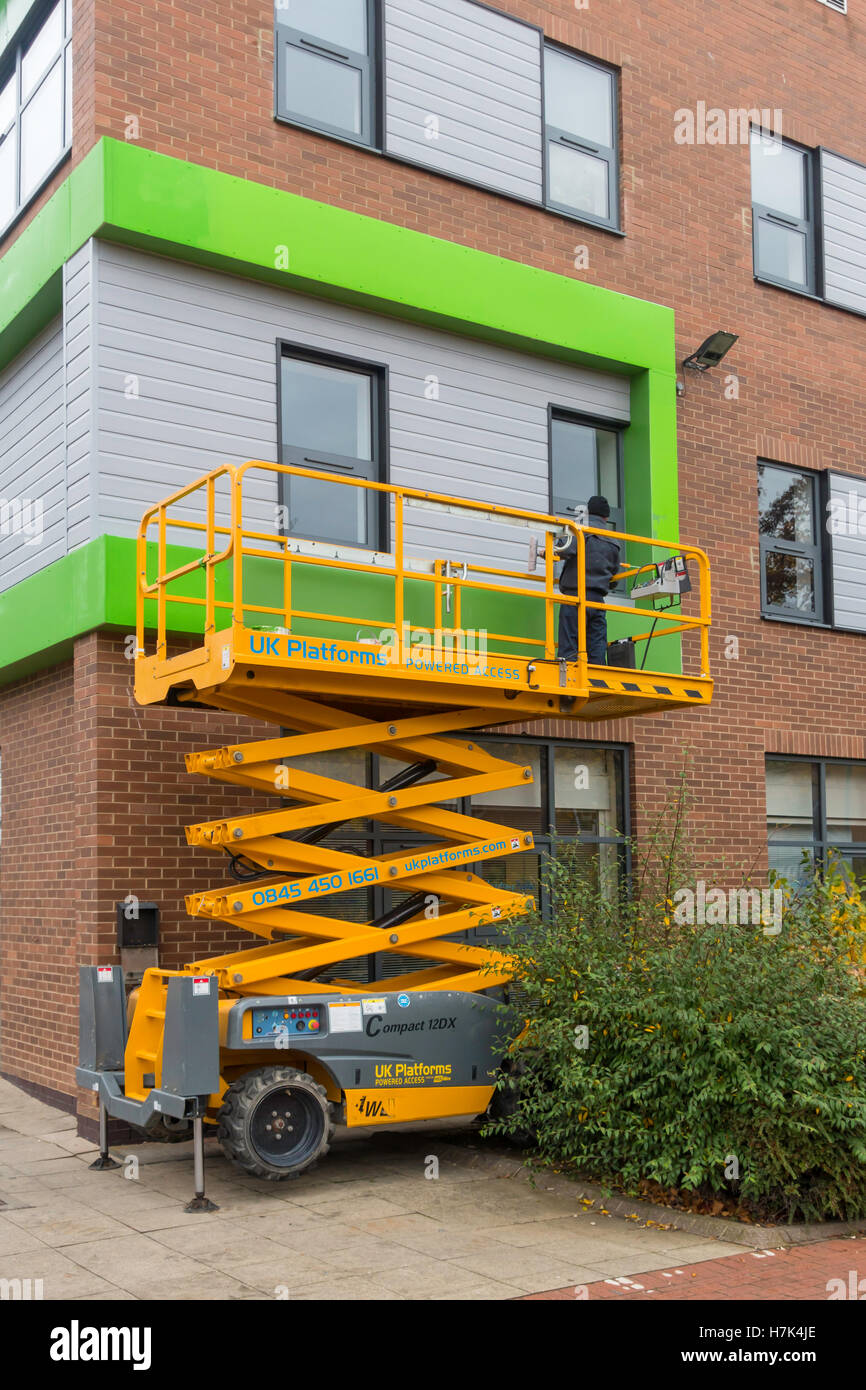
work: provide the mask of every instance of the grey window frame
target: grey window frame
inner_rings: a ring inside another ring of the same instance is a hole
[[[551,514],[559,515],[554,506],[553,449],[553,420],[565,420],[578,425],[594,429],[602,429],[616,435],[617,443],[617,477],[620,506],[611,509],[612,529],[625,531],[624,446],[624,433],[625,425],[621,422],[589,416],[581,412],[551,402],[548,406],[548,488],[549,510]]]
[[[795,218],[752,199],[752,251],[754,276],[759,281],[815,298],[820,297],[817,230],[820,204],[817,185],[818,169],[817,152],[792,141],[779,138],[782,144],[794,149],[804,157],[804,188],[807,206],[805,218]],[[805,284],[771,274],[761,269],[758,256],[759,225],[763,221],[799,232],[805,236],[807,280]],[[750,127],[749,155],[750,159],[750,193],[751,197],[751,135],[758,127]]]
[[[541,830],[533,833],[533,848],[526,854],[537,854],[540,862],[539,907],[542,916],[549,916],[551,909],[550,895],[543,870],[544,855],[554,858],[557,843],[574,843],[616,847],[620,882],[624,889],[630,881],[632,869],[631,840],[631,748],[625,744],[611,744],[521,735],[514,736],[483,733],[483,743],[494,745],[498,742],[540,748]],[[618,760],[616,817],[623,829],[615,835],[598,835],[583,831],[573,834],[556,832],[556,817],[554,762],[556,750],[568,747],[576,752],[601,750],[615,754]],[[495,815],[497,808],[481,806],[479,810],[484,817]],[[471,814],[471,797],[463,803],[466,812]],[[479,872],[484,876],[484,865]],[[511,857],[519,860],[520,854]]]
[[[0,132],[0,148],[13,131],[16,139],[15,164],[15,205],[12,213],[5,223],[0,223],[1,241],[40,194],[58,169],[69,156],[72,146],[72,113],[69,89],[72,81],[70,48],[72,37],[72,0],[59,0],[63,18],[63,40],[54,61],[46,69],[24,103],[21,102],[21,77],[22,59],[38,35],[58,0],[45,0],[31,12],[13,44],[0,60],[0,90],[14,76],[14,113],[10,124]],[[54,69],[56,62],[60,62],[62,77],[62,120],[63,138],[61,152],[26,200],[21,200],[21,162],[22,154],[21,125],[22,115],[33,102]]]
[[[364,0],[367,14],[368,54],[360,54],[348,48],[295,29],[280,19],[280,9],[274,6],[275,118],[305,129],[322,133],[374,150],[379,149],[380,125],[378,110],[378,96],[382,63],[382,20],[380,0]],[[325,122],[313,123],[303,114],[292,110],[285,87],[283,52],[286,47],[294,47],[305,53],[327,58],[336,64],[359,72],[361,79],[361,99],[362,127],[359,133]]]
[[[314,459],[300,446],[287,446],[284,441],[282,383],[282,363],[288,357],[343,371],[350,371],[370,379],[371,411],[372,459],[368,462],[375,481],[387,483],[389,479],[389,369],[387,365],[331,352],[280,339],[277,343],[277,408],[278,460],[280,464],[309,468],[313,471],[334,471],[336,476],[345,475],[350,466],[364,461],[323,452]],[[369,491],[368,496],[368,522],[372,543],[359,549],[387,550],[389,526],[388,494]],[[278,488],[279,504],[288,508],[289,475],[280,474]],[[347,542],[322,535],[303,538],[351,548]]]
[[[811,853],[816,867],[821,871],[826,866],[828,851],[833,850],[843,857],[847,853],[859,852],[866,856],[866,841],[834,842],[828,832],[827,815],[827,767],[832,766],[866,767],[866,762],[857,759],[828,757],[820,758],[805,755],[783,754],[765,754],[765,784],[766,780],[766,768],[771,762],[799,763],[809,765],[812,769],[812,836],[808,837],[792,835],[789,839],[767,836],[768,848],[775,846],[806,849]]]
[[[761,616],[805,626],[827,626],[830,606],[827,590],[829,563],[829,554],[821,518],[824,513],[822,501],[826,487],[826,474],[777,461],[760,458],[758,462],[758,476],[763,467],[807,477],[812,485],[813,543],[791,542],[764,535],[759,529],[761,602]],[[766,557],[771,553],[779,553],[812,560],[813,565],[815,596],[815,612],[813,616],[799,615],[791,611],[770,605],[767,596]]]
[[[620,86],[618,70],[605,63],[592,59],[565,46],[542,38],[543,199],[545,209],[559,212],[574,220],[616,231],[621,231],[620,208],[619,144],[620,136],[619,97]],[[548,123],[544,96],[545,86],[545,64],[548,51],[554,51],[574,62],[606,73],[611,78],[611,120],[613,144],[609,147],[597,145],[593,142]],[[609,216],[603,220],[585,211],[556,202],[550,197],[550,147],[552,143],[598,158],[608,165]]]

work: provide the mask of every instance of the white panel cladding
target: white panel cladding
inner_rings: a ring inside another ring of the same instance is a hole
[[[95,480],[92,466],[94,394],[93,387],[94,325],[93,272],[96,243],[89,241],[73,255],[63,269],[65,405],[66,415],[66,478],[67,500],[66,535],[68,549],[72,550],[93,538],[93,504],[95,496]]]
[[[533,202],[542,200],[542,94],[540,33],[535,29],[467,0],[385,0],[386,148],[389,153],[423,163],[429,167]]]
[[[0,591],[10,588],[66,554],[66,500],[64,450],[63,339],[62,319],[56,318],[0,374]]]
[[[830,513],[832,537],[832,577],[834,620],[836,626],[866,632],[866,480],[830,473]]]
[[[145,508],[223,462],[277,458],[276,340],[387,366],[390,407],[390,480],[394,483],[539,511],[548,508],[548,404],[616,421],[628,421],[629,380],[506,349],[101,242],[99,255],[99,513],[97,531],[133,535]],[[486,563],[524,564],[527,531],[412,509],[407,514],[408,552],[426,558],[482,558]],[[258,483],[246,515],[272,531],[277,488],[265,481]],[[124,385],[130,377],[138,381],[138,397],[127,400]]]
[[[825,297],[828,302],[866,314],[866,166],[821,150],[821,175]]]

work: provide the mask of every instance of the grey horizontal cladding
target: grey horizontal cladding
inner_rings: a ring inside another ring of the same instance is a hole
[[[539,30],[465,0],[385,0],[385,148],[389,153],[529,201],[542,201],[542,105],[541,44]]]
[[[8,589],[65,554],[65,506],[62,319],[58,318],[48,325],[0,375],[0,589]]]
[[[832,577],[834,620],[836,626],[866,632],[866,480],[830,473],[830,488],[832,544]]]
[[[224,462],[277,458],[276,341],[387,366],[389,391],[390,480],[397,484],[542,512],[548,508],[548,404],[613,421],[629,419],[629,380],[526,354],[384,316],[157,257],[109,243],[98,243],[98,529],[116,534],[133,535],[145,508]],[[411,509],[407,513],[406,547],[411,555],[525,565],[526,529]],[[277,489],[274,475],[253,474],[248,482],[250,522],[273,531]],[[130,375],[138,380],[139,397],[126,400],[122,383]]]
[[[822,149],[821,160],[822,222],[823,228],[824,297],[828,302],[866,314],[866,167]]]

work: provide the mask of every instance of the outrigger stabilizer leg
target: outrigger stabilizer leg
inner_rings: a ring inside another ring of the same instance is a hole
[[[194,1196],[184,1208],[185,1212],[213,1212],[219,1210],[218,1205],[205,1196],[204,1155],[204,1133],[202,1116],[198,1115],[193,1120]]]
[[[114,1169],[121,1166],[119,1162],[112,1157],[109,1150],[108,1133],[108,1113],[104,1104],[100,1099],[98,1120],[99,1126],[99,1156],[88,1166],[93,1170],[105,1170]]]

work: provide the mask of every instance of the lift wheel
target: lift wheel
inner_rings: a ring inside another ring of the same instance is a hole
[[[334,1129],[325,1089],[306,1074],[287,1066],[267,1066],[247,1073],[228,1088],[219,1115],[218,1136],[224,1152],[233,1164],[250,1175],[275,1181],[296,1177],[327,1153]]]

